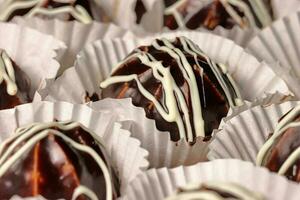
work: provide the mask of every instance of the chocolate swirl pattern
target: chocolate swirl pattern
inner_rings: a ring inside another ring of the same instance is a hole
[[[167,123],[163,126],[168,127],[175,124],[176,130],[171,134],[171,138],[175,141],[184,138],[189,142],[194,142],[196,137],[210,137],[212,128],[205,129],[205,124],[210,127],[212,123],[217,127],[219,122],[211,122],[216,119],[204,120],[202,107],[210,107],[210,101],[213,101],[212,109],[226,116],[228,109],[226,104],[224,108],[224,102],[232,107],[242,104],[241,97],[237,87],[232,78],[226,70],[225,65],[218,65],[211,61],[198,47],[185,37],[180,37],[173,41],[165,39],[155,40],[151,46],[138,48],[119,65],[118,65],[110,77],[99,85],[103,88],[102,97],[111,97],[118,98],[133,97],[139,93],[141,96],[136,103],[139,107],[142,103],[141,97],[146,99],[145,107],[147,113],[152,112],[151,109],[155,109],[154,114],[149,114],[150,118],[160,118],[152,115],[159,114]],[[205,110],[205,116],[213,115],[210,111]],[[212,82],[216,82],[216,86],[211,86]],[[212,95],[207,89],[212,90]],[[132,92],[132,88],[137,91]],[[220,103],[220,108],[216,105]],[[210,121],[211,124],[205,122]],[[214,80],[207,80],[210,78]],[[225,99],[221,96],[224,95]]]
[[[207,182],[200,185],[201,184],[191,184],[184,187],[181,187],[176,194],[170,197],[166,198],[166,200],[193,200],[197,199],[206,200],[224,200],[228,199],[237,200],[262,200],[264,199],[261,194],[251,191],[239,185],[234,183],[218,182]]]
[[[197,2],[198,1],[183,0],[179,0],[172,3],[166,3],[167,6],[164,13],[165,17],[165,25],[172,29],[176,27],[183,28],[187,28],[194,29],[203,26],[210,29],[214,29],[218,25],[224,26],[226,28],[231,28],[234,24],[238,25],[243,28],[248,27],[264,27],[268,25],[272,22],[272,17],[266,6],[263,1],[259,0],[246,0],[242,1],[232,0],[216,0],[210,1],[204,0]],[[203,7],[206,2],[207,5]]]
[[[19,195],[23,197],[28,197],[40,195],[48,199],[64,198],[69,199],[87,199],[96,200],[101,199],[112,200],[115,196],[115,189],[112,180],[112,172],[108,165],[103,147],[96,135],[91,133],[79,123],[75,122],[51,122],[49,123],[35,123],[16,129],[14,136],[2,143],[0,147],[0,195],[1,199],[8,199],[14,195]]]
[[[290,111],[284,116],[280,120],[275,128],[274,132],[261,148],[257,156],[257,160],[256,161],[257,165],[265,166],[271,170],[271,171],[278,172],[278,174],[287,176],[290,179],[295,181],[300,182],[300,144],[299,140],[300,116],[300,106],[297,106]]]
[[[5,0],[0,7],[0,21],[9,21],[15,15],[22,15],[26,17],[30,17],[34,16],[39,15],[50,17],[61,16],[67,16],[67,19],[72,18],[80,22],[85,23],[92,23],[92,18],[87,9],[81,4],[77,4],[77,0]]]

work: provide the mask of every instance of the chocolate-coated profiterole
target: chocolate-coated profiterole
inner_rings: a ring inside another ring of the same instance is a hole
[[[224,200],[228,199],[233,200],[263,200],[265,199],[261,194],[251,191],[244,187],[240,185],[235,183],[225,182],[213,181],[209,181],[211,182],[206,182],[202,184],[190,184],[184,187],[182,187],[178,190],[176,194],[165,199],[166,200],[202,200]]]
[[[164,23],[165,26],[173,30],[174,29],[181,28],[196,29],[200,27],[204,27],[208,29],[214,29],[219,25],[225,28],[229,29],[236,25],[240,26],[241,28],[252,27],[258,27],[262,28],[268,25],[272,22],[272,13],[270,4],[269,0],[222,0],[208,0],[204,1],[192,0],[165,0]]]
[[[222,118],[226,116],[229,108],[241,104],[241,100],[238,89],[233,80],[227,72],[225,66],[216,64],[209,59],[193,42],[184,37],[179,37],[172,41],[165,39],[157,39],[149,46],[142,46],[134,50],[120,65],[116,67],[111,76],[99,85],[102,89],[102,98],[110,97],[113,98],[132,98],[133,104],[145,109],[147,117],[155,120],[158,129],[164,131],[169,131],[172,140],[177,141],[184,138],[189,142],[194,142],[196,137],[202,137],[206,140],[210,138],[213,129],[217,128]]]
[[[98,200],[111,200],[117,197],[116,189],[119,186],[115,186],[117,182],[114,176],[104,149],[103,145],[97,136],[77,122],[50,122],[48,123],[34,123],[17,129],[12,137],[3,142],[0,147],[0,199],[9,199],[15,195],[22,197],[28,197],[41,196],[47,199]]]
[[[269,138],[262,147],[259,152],[257,156],[257,164],[264,166],[273,171],[285,176],[289,179],[300,183],[300,106],[297,106],[290,111],[280,119],[274,131]]]
[[[7,21],[11,20],[15,16],[23,16],[28,17],[37,16],[41,16],[49,18],[53,18],[56,17],[67,21],[70,20],[76,20],[83,23],[91,23],[93,19],[92,17],[90,1],[88,0],[4,0],[0,6],[0,21]]]
[[[7,109],[12,108],[18,105],[30,102],[32,101],[29,94],[30,92],[30,81],[26,74],[11,60],[5,51],[0,49],[0,110],[3,109]]]

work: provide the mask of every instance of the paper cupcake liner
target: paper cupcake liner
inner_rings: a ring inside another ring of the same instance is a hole
[[[258,106],[268,106],[274,104],[278,104],[283,103],[287,101],[295,101],[298,99],[294,96],[290,95],[285,95],[281,93],[277,92],[272,94],[270,93],[265,93],[264,97],[260,98],[258,98],[252,102],[246,101],[244,101],[244,103],[242,106],[236,107],[230,110],[227,117],[223,118],[219,128],[221,128],[223,125],[225,123],[234,117],[242,112],[247,110],[253,107]]]
[[[75,105],[65,102],[59,102],[55,103],[49,102],[35,102],[37,103],[25,104],[9,110],[0,111],[0,125],[1,129],[0,142],[10,136],[16,128],[34,122],[50,122],[56,119],[61,121],[65,121],[69,120],[79,122],[102,138],[108,154],[120,180],[121,186],[121,192],[123,192],[130,181],[132,181],[138,174],[147,169],[149,164],[146,159],[148,152],[140,147],[140,141],[130,137],[130,132],[124,129],[121,129],[121,124],[115,123],[115,115],[105,112],[96,112],[87,106],[83,105]]]
[[[272,0],[271,3],[272,3],[273,13],[275,18],[278,19],[288,15],[299,10],[300,10],[300,2],[297,0],[292,0],[284,1],[284,2],[281,0]]]
[[[64,100],[69,102],[82,103],[86,100],[84,99],[86,91],[91,94],[99,91],[99,84],[110,75],[111,70],[136,47],[140,45],[150,44],[156,38],[164,37],[169,38],[173,38],[176,36],[186,36],[200,46],[200,47],[213,61],[226,64],[230,73],[239,87],[242,95],[245,100],[251,101],[255,101],[256,98],[263,97],[265,93],[274,93],[278,91],[285,95],[291,93],[284,81],[277,76],[266,63],[257,61],[255,57],[245,52],[245,50],[230,40],[208,33],[202,33],[195,31],[177,31],[179,32],[168,33],[142,38],[135,37],[130,40],[125,38],[121,39],[105,40],[100,40],[88,46],[79,54],[74,68],[69,69],[68,71],[54,82],[50,81],[46,89],[40,93],[44,95],[49,94],[48,99]]]
[[[216,135],[214,141],[212,141],[209,147],[210,151],[209,150],[208,158],[211,160],[223,158],[233,158],[248,161],[255,163],[256,157],[260,149],[268,138],[269,134],[273,132],[275,127],[278,123],[278,120],[287,112],[294,107],[300,103],[299,101],[290,101],[280,104],[275,104],[267,106],[257,106],[243,112],[231,119],[227,121],[225,125],[223,125],[222,130],[219,130]]]
[[[53,38],[53,37],[42,34],[37,31],[27,28],[12,24],[4,23],[0,23],[0,48],[4,49],[12,59],[20,68],[23,71],[27,74],[31,81],[30,93],[33,97],[34,92],[38,89],[44,79],[50,78],[55,78],[59,69],[60,65],[55,59],[56,57],[61,55],[65,47],[63,43]]]
[[[100,0],[95,0],[96,3],[102,8],[113,22],[118,25],[124,28],[135,32],[136,33],[142,33],[146,31],[152,32],[156,32],[161,30],[162,26],[163,12],[163,1],[159,0],[141,0],[146,8],[146,11],[142,18],[139,24],[136,23],[136,18],[135,7],[137,0],[125,0],[127,1],[119,0],[106,1]]]
[[[300,191],[299,185],[288,181],[285,178],[269,172],[263,168],[253,166],[251,163],[232,159],[226,160],[218,160],[204,163],[200,163],[189,167],[179,167],[171,169],[164,168],[158,169],[151,169],[137,177],[130,185],[126,191],[126,195],[122,199],[139,200],[163,200],[167,197],[174,194],[177,189],[189,183],[204,183],[208,181],[221,181],[237,183],[252,191],[261,193],[265,198],[267,200],[280,200],[285,199],[294,200],[299,199]]]
[[[207,160],[206,156],[208,151],[208,142],[203,142],[201,138],[198,138],[197,142],[193,146],[186,143],[185,139],[181,139],[180,141],[176,142],[171,141],[170,134],[169,132],[157,130],[156,126],[155,121],[147,118],[144,109],[139,107],[133,106],[131,99],[106,99],[96,102],[90,103],[90,106],[95,110],[99,110],[109,112],[115,112],[118,116],[117,120],[121,123],[123,128],[127,129],[131,132],[133,137],[141,141],[141,146],[149,151],[149,155],[148,159],[151,167],[157,167],[155,168],[166,166],[171,167],[181,165],[190,165],[198,162]]]
[[[221,26],[219,26],[214,29],[215,30],[208,30],[204,28],[197,29],[202,32],[206,32],[218,35],[222,37],[227,38],[233,41],[240,46],[244,48],[245,48],[252,39],[256,36],[259,31],[260,30],[248,28],[249,29],[241,29],[240,27],[236,26],[231,29],[226,29]]]
[[[77,55],[86,45],[95,41],[99,39],[121,37],[125,36],[129,37],[134,34],[129,31],[127,31],[113,24],[107,24],[96,22],[90,24],[86,24],[80,23],[76,21],[72,21],[68,22],[56,19],[49,20],[36,17],[30,18],[14,17],[13,22],[17,24],[35,29],[41,32],[46,34],[51,35],[57,39],[64,42],[68,48],[59,60],[62,66],[59,73],[60,74],[66,69],[74,65],[75,60]]]
[[[300,75],[300,41],[298,38],[300,27],[300,11],[299,11],[281,19],[275,22],[269,27],[260,32],[247,46],[247,50],[254,55],[260,60],[264,60],[269,63],[274,63],[279,62],[279,65],[271,66],[275,72],[285,78],[291,89],[299,98],[300,94],[300,89],[298,85],[292,85],[294,81],[299,83]]]

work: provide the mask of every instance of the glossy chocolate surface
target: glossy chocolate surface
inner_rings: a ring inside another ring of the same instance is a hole
[[[49,131],[48,136],[36,143],[31,150],[23,154],[9,169],[0,179],[0,199],[8,199],[14,195],[18,195],[22,197],[27,197],[40,195],[47,199],[72,199],[72,196],[76,187],[83,185],[95,193],[99,199],[106,199],[106,190],[107,190],[103,173],[92,156],[82,151],[79,151],[63,139],[53,134]],[[107,164],[103,153],[103,149],[99,147],[99,142],[89,133],[80,127],[75,128],[71,130],[65,131],[60,130],[56,127],[52,127],[52,129],[58,130],[77,143],[83,144],[95,150]],[[89,198],[81,194],[76,200],[89,200]],[[27,141],[18,146],[20,148],[25,145]],[[10,146],[9,142],[6,148]]]

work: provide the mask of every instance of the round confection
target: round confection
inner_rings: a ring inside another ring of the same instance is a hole
[[[12,137],[3,142],[0,147],[0,199],[9,199],[15,195],[22,197],[30,197],[41,196],[47,199],[65,199],[88,200],[92,199],[111,200],[117,198],[117,182],[109,163],[103,144],[94,134],[77,122],[51,122],[49,123],[34,123],[17,129]]]
[[[92,10],[91,6],[90,1],[84,0],[32,0],[28,1],[20,0],[5,0],[0,6],[0,21],[7,21],[11,20],[15,16],[24,16],[26,17],[39,16],[47,18],[59,18],[67,21],[72,20],[76,20],[83,23],[91,23],[93,19]]]
[[[270,4],[269,0],[262,1],[250,0],[244,0],[240,1],[232,0],[209,0],[205,1],[189,0],[165,0],[164,23],[165,26],[173,30],[179,28],[183,28],[196,29],[200,27],[204,27],[211,30],[219,26],[229,29],[236,25],[240,26],[241,28],[252,27],[264,27],[271,23],[272,19],[272,13]]]
[[[236,183],[212,181],[213,182],[206,182],[202,184],[190,184],[184,187],[178,189],[177,193],[165,199],[166,200],[194,200],[198,199],[205,200],[224,200],[228,199],[237,200],[264,200],[263,196],[261,194],[251,191],[244,187]]]
[[[300,106],[297,106],[290,111],[280,119],[274,131],[269,138],[262,147],[259,152],[257,156],[257,164],[263,166],[267,167],[271,171],[276,172],[287,177],[289,179],[300,183]]]
[[[222,118],[227,115],[229,107],[233,107],[241,103],[239,92],[232,78],[228,73],[225,66],[216,64],[209,59],[193,42],[184,37],[179,37],[172,41],[165,39],[158,39],[148,46],[142,46],[136,49],[116,67],[111,76],[106,80],[100,84],[102,91],[102,98],[131,98],[134,105],[144,108],[147,117],[155,120],[158,129],[164,131],[169,131],[171,140],[177,141],[183,138],[192,143],[200,136],[207,140],[211,137],[212,130],[217,128]]]
[[[0,49],[0,110],[5,109],[13,108],[18,105],[30,102],[33,100],[30,97],[30,80],[26,74],[15,64],[5,51]]]

